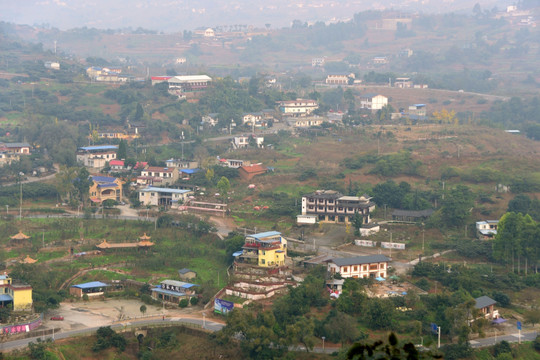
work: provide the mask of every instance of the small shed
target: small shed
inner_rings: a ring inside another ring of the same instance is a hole
[[[89,297],[96,297],[104,295],[105,290],[109,285],[99,281],[90,282],[81,284],[77,284],[70,287],[70,294],[80,298],[82,298],[85,293]]]
[[[191,280],[197,277],[197,273],[194,271],[188,268],[184,268],[179,270],[178,269],[179,277],[183,280]]]

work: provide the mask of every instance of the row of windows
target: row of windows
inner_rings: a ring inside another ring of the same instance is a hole
[[[370,264],[369,266],[369,270],[378,270],[379,268],[378,264]],[[356,266],[350,266],[351,271],[354,272],[358,272],[358,270],[360,266],[358,265],[354,265]],[[341,268],[343,273],[348,273],[349,271],[349,266],[345,266]],[[360,270],[364,272],[368,271],[368,265],[363,265],[361,266],[362,270]],[[384,263],[379,265],[381,270],[385,269],[385,264]]]

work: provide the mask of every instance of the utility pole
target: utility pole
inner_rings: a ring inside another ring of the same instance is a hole
[[[42,229],[42,247],[44,248],[45,247],[44,242],[44,229]]]
[[[440,348],[440,342],[441,332],[441,328],[442,327],[438,326],[438,348]]]
[[[20,172],[19,174],[20,182],[20,209],[19,220],[23,219],[22,218],[22,176],[24,176],[24,173]]]

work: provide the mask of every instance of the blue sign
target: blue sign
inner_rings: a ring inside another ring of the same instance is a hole
[[[214,305],[214,312],[221,314],[226,314],[234,309],[234,303],[229,301],[224,300],[217,298],[215,298]]]
[[[522,324],[519,320],[517,323],[517,328],[518,330],[522,330]]]
[[[435,323],[431,323],[431,331],[434,333],[438,333],[438,327]]]

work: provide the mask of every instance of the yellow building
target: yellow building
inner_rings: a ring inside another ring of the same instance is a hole
[[[0,307],[9,306],[7,305],[12,304],[14,311],[18,311],[31,310],[33,302],[32,299],[32,286],[25,284],[14,284],[11,278],[5,273],[2,275],[0,275]]]
[[[281,235],[281,233],[274,231],[270,231],[268,232],[260,233],[246,236],[245,243],[243,247],[243,252],[239,257],[239,261],[255,264],[262,267],[271,267],[284,266],[287,253],[287,241]]]
[[[122,201],[122,183],[120,179],[112,177],[100,176],[91,176],[93,184],[89,189],[89,193],[91,201],[96,203],[100,203],[104,201],[109,199],[114,200],[119,202]]]

